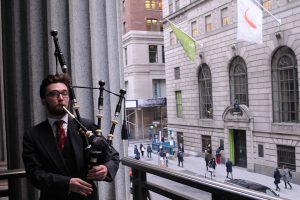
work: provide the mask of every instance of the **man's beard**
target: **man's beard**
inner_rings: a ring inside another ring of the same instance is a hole
[[[54,107],[55,106],[50,106],[48,102],[46,102],[46,107],[48,111],[51,115],[58,116],[62,116],[66,114],[67,113],[63,108],[62,106],[58,106]]]

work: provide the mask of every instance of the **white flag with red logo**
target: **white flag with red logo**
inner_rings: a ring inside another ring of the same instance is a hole
[[[251,42],[262,44],[262,25],[263,13],[261,9],[251,0],[238,0],[237,3],[238,17],[237,36],[237,40],[241,40]]]

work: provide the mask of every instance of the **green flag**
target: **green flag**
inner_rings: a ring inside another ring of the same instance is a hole
[[[196,55],[196,41],[190,36],[177,27],[176,25],[171,22],[172,21],[167,20],[170,24],[170,26],[176,36],[176,37],[180,42],[182,46],[183,47],[186,54],[192,61],[195,59]]]

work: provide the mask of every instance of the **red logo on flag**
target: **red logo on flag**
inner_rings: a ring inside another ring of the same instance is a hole
[[[249,26],[255,29],[257,28],[255,24],[253,23],[255,22],[253,22],[248,18],[247,13],[249,9],[248,7],[244,14],[244,18]]]

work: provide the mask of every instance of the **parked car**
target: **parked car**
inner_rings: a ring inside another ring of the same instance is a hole
[[[225,181],[226,183],[243,187],[244,188],[245,188],[257,191],[273,196],[278,196],[276,197],[280,196],[270,188],[261,184],[251,181],[240,179],[229,179]]]

